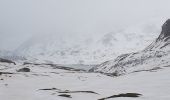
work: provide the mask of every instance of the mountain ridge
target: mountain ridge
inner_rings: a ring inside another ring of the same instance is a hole
[[[156,38],[154,33],[157,33],[159,30],[158,25],[159,27],[161,21],[155,22],[148,22],[147,24],[143,24],[135,25],[126,29],[107,33],[102,36],[98,36],[97,34],[93,36],[89,36],[89,39],[84,36],[76,36],[76,38],[72,36],[68,36],[64,37],[52,35],[38,36],[32,38],[26,42],[16,50],[16,55],[20,55],[25,57],[27,58],[29,62],[33,62],[44,63],[48,62],[60,64],[98,64],[111,59],[115,58],[120,54],[133,52],[137,50],[141,50],[151,42],[153,38]],[[152,24],[155,23],[157,24]],[[126,44],[128,45],[123,45]]]
[[[107,61],[103,63],[96,67],[94,67],[89,71],[96,72],[97,72],[114,75],[121,75],[131,73],[142,70],[150,70],[158,67],[160,68],[165,66],[169,66],[170,62],[168,61],[170,58],[169,54],[170,50],[169,46],[168,48],[169,43],[170,27],[170,21],[169,19],[163,24],[162,29],[162,30],[158,38],[150,45],[145,49],[144,50],[133,53],[125,54],[119,56],[114,60]]]

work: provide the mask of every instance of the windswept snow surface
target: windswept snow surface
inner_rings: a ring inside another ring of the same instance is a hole
[[[138,72],[126,75],[127,76],[113,77],[107,76],[97,73],[78,72],[72,71],[68,71],[60,69],[55,69],[49,66],[45,65],[24,65],[26,66],[20,65],[13,65],[5,64],[1,63],[0,68],[0,72],[9,72],[15,74],[4,74],[0,75],[0,96],[2,100],[96,100],[101,98],[119,94],[122,93],[139,93],[143,96],[136,98],[129,98],[125,97],[113,99],[107,99],[110,100],[170,100],[170,78],[169,80],[170,72],[170,68],[169,66],[165,68],[157,70],[150,72],[146,71],[142,72]],[[57,89],[75,91],[93,91],[99,94],[87,93],[58,93]],[[31,72],[15,72],[19,69],[24,67],[31,68]],[[59,94],[69,94],[73,98],[60,97]],[[47,89],[50,88],[57,88],[53,90],[38,90],[41,89]]]

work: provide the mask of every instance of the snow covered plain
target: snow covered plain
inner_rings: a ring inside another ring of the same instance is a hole
[[[10,64],[12,65],[1,63],[0,68],[0,72],[8,72],[12,73],[14,74],[3,74],[1,73],[0,78],[0,96],[1,100],[96,100],[113,95],[117,95],[121,93],[138,93],[143,95],[137,98],[125,97],[111,98],[107,100],[170,100],[170,81],[169,77],[170,73],[170,66],[166,67],[152,71],[145,71],[133,73],[117,77],[112,77],[108,76],[98,73],[90,73],[83,71],[71,71],[62,69],[58,69],[47,65],[16,65]],[[16,70],[25,67],[30,68],[31,72],[17,72]],[[70,98],[58,96],[62,94],[66,94],[71,96]],[[81,91],[91,91],[89,92],[80,92]],[[73,93],[63,93],[66,92],[71,92]],[[74,92],[78,90],[79,92]]]

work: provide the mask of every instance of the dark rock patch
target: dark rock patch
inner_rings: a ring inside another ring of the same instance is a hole
[[[63,90],[55,88],[47,88],[45,89],[38,89],[40,90],[51,91],[55,91],[55,92],[67,94],[68,93],[86,93],[97,94],[99,94],[93,91],[77,91]]]
[[[61,89],[53,88],[48,88],[44,89],[38,89],[41,90],[59,90]]]
[[[94,94],[98,94],[98,93],[91,91],[74,91],[64,90],[66,91],[57,92],[60,93],[89,93]]]
[[[63,97],[72,98],[71,95],[65,94],[59,94],[61,95],[57,95]]]
[[[18,70],[16,71],[18,72],[30,72],[30,69],[28,68],[22,68]]]
[[[161,33],[157,40],[158,41],[170,36],[170,19],[169,19],[163,24]]]
[[[7,63],[11,63],[9,64],[14,63],[12,64],[16,65],[16,63],[10,60],[6,59],[0,58],[0,62]]]
[[[0,72],[0,75],[5,74],[13,74],[15,73],[5,72]]]
[[[134,93],[124,93],[116,95],[115,95],[103,98],[97,100],[104,100],[112,98],[125,97],[129,97],[134,98],[142,96],[142,94]]]

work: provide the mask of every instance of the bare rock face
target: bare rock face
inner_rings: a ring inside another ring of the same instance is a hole
[[[157,41],[162,40],[170,36],[170,19],[169,19],[163,24],[162,29],[162,31],[160,35],[157,40]]]
[[[157,41],[155,41],[144,50],[145,51],[157,50],[156,49],[158,50],[165,49],[165,47],[167,52],[169,50],[170,52],[170,45],[169,47],[170,43],[170,19],[168,19],[162,26],[162,30],[159,36],[156,40]],[[164,51],[166,50],[162,50]]]
[[[170,64],[170,60],[169,62],[170,56],[170,19],[169,19],[163,24],[162,29],[162,30],[159,36],[153,43],[143,50],[138,52],[133,53],[125,54],[118,56],[115,60],[107,61],[91,69],[90,70],[90,71],[95,72],[103,73],[108,75],[108,74],[113,76],[117,76],[129,73],[144,71],[149,71],[159,67],[160,68],[165,66],[169,66]]]

